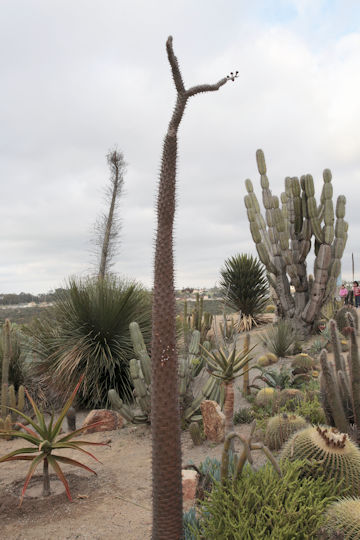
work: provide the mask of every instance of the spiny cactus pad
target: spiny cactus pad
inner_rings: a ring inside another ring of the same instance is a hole
[[[328,533],[339,533],[343,535],[342,538],[354,540],[360,538],[360,498],[343,498],[330,505],[326,514],[326,528]]]
[[[349,487],[351,495],[358,495],[360,492],[360,450],[349,438],[347,434],[341,433],[337,429],[326,426],[308,427],[296,433],[288,440],[283,449],[281,454],[281,458],[290,460],[301,459],[309,460],[311,464],[311,475],[324,474],[339,481],[343,479],[344,483],[343,487]]]
[[[259,391],[256,396],[255,401],[256,405],[261,406],[259,407],[270,405],[273,401],[277,394],[273,388],[272,388],[267,387],[260,390]]]
[[[265,436],[265,444],[272,450],[279,450],[292,434],[301,429],[306,428],[308,424],[305,419],[300,416],[293,414],[286,414],[284,413],[270,418],[267,425]]]

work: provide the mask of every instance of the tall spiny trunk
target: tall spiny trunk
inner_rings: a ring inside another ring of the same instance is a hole
[[[234,380],[224,381],[225,389],[225,396],[223,410],[225,417],[225,436],[234,430],[233,416],[234,414]]]
[[[180,415],[178,389],[175,313],[174,269],[173,258],[173,228],[175,208],[176,165],[177,155],[177,133],[188,98],[198,93],[217,90],[230,79],[226,77],[213,85],[200,85],[186,90],[182,80],[178,63],[173,51],[171,35],[166,42],[168,57],[177,93],[177,102],[169,124],[164,143],[157,204],[157,229],[155,253],[152,348],[152,460],[153,482],[153,540],[179,540],[182,536],[182,504]],[[233,75],[232,80],[238,75]]]

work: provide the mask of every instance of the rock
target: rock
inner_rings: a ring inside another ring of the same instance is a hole
[[[82,427],[85,427],[91,424],[101,421],[102,423],[88,429],[83,432],[85,433],[90,433],[116,430],[122,428],[124,424],[124,420],[122,416],[117,412],[111,410],[101,409],[95,410],[90,412],[85,419],[83,423]]]
[[[201,411],[203,420],[204,430],[205,437],[210,441],[218,443],[223,442],[225,437],[225,415],[221,411],[220,407],[216,401],[208,400],[204,400],[201,404]]]
[[[194,470],[182,469],[182,489],[183,497],[184,509],[188,509],[193,506],[195,506],[195,503],[199,478],[199,474]]]

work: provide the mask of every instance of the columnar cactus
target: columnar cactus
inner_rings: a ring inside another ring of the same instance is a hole
[[[334,320],[330,320],[330,330],[334,353],[334,363],[329,362],[325,349],[321,352],[320,359],[322,371],[320,379],[321,400],[328,423],[343,432],[348,434],[358,442],[360,441],[360,362],[354,318],[348,312],[348,331],[350,335],[350,351],[346,360],[342,353],[338,333],[336,330],[336,324]]]
[[[244,197],[252,236],[260,259],[267,269],[270,284],[275,290],[278,300],[280,314],[284,317],[292,320],[295,328],[304,335],[309,333],[323,306],[333,294],[337,278],[341,269],[341,258],[346,244],[348,224],[344,221],[346,199],[343,195],[338,197],[336,207],[336,224],[332,199],[331,173],[327,168],[323,174],[324,185],[318,206],[314,196],[314,183],[311,175],[303,175],[300,180],[296,177],[285,179],[285,190],[281,195],[281,205],[278,197],[273,196],[269,186],[264,155],[261,149],[256,154],[258,168],[260,175],[266,222],[261,214],[259,205],[251,180],[247,179],[245,183],[248,194]],[[313,283],[307,275],[306,258],[310,250],[312,237],[314,237],[315,258]],[[290,285],[295,287],[295,296],[291,296]]]

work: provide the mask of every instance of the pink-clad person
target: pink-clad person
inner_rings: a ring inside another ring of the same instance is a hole
[[[360,307],[360,290],[359,283],[356,281],[354,281],[353,284],[353,289],[355,305],[356,308]]]

